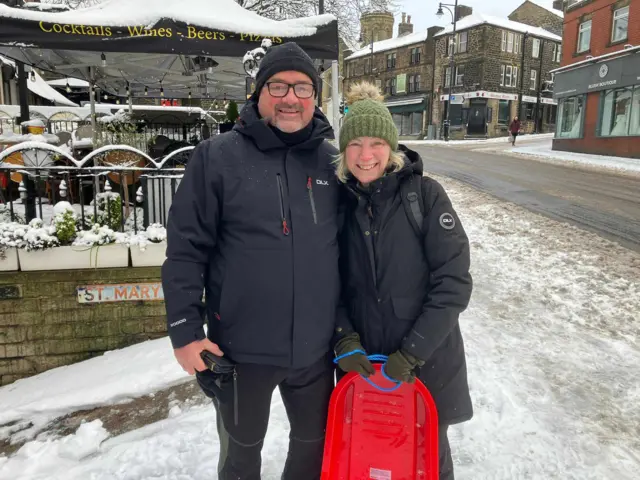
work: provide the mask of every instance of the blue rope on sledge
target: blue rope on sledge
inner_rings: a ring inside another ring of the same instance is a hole
[[[388,356],[380,354],[373,354],[371,355],[367,355],[368,360],[375,362],[382,362],[381,372],[384,378],[396,384],[394,387],[387,388],[379,386],[373,382],[368,378],[361,376],[364,380],[372,386],[381,391],[386,392],[392,392],[398,389],[403,383],[391,378],[387,375],[384,368],[387,360],[388,360]],[[357,354],[361,354],[366,355],[366,352],[362,350],[355,350],[337,357],[332,361],[336,364],[338,364],[338,361],[346,357]]]

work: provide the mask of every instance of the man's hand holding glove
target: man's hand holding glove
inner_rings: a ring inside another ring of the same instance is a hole
[[[339,340],[334,348],[340,369],[346,372],[355,372],[365,377],[375,374],[375,369],[364,353],[357,353],[349,354],[356,351],[365,352],[360,342],[360,336],[356,333],[352,333]],[[348,355],[342,358],[338,358],[344,355]]]
[[[384,367],[384,371],[389,378],[397,381],[409,383],[414,383],[416,377],[415,372],[415,368],[424,365],[425,362],[402,349],[390,355]]]

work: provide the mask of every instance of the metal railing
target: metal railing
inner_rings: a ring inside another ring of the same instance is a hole
[[[0,221],[15,221],[26,224],[36,216],[48,224],[55,215],[54,205],[61,201],[68,202],[77,214],[80,228],[88,229],[95,223],[108,226],[114,230],[138,232],[154,222],[166,225],[169,209],[183,175],[185,167],[194,146],[182,148],[158,160],[153,160],[142,152],[131,149],[126,150],[121,146],[104,147],[95,151],[78,161],[47,144],[22,146],[18,145],[0,153]],[[128,155],[129,164],[121,165],[105,164],[107,159],[123,152]],[[40,166],[24,165],[25,158],[30,163],[47,159]],[[39,156],[29,155],[34,150]]]

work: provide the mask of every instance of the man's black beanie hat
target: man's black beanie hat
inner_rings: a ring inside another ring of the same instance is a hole
[[[317,95],[319,79],[317,72],[312,60],[303,49],[299,47],[296,43],[289,42],[284,44],[270,48],[260,63],[259,69],[256,78],[256,88],[255,93],[257,97],[267,81],[274,75],[280,72],[287,71],[297,71],[306,74],[311,79]]]

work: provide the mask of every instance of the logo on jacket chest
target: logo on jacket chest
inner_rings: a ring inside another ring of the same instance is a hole
[[[324,180],[316,179],[316,184],[319,185],[325,186],[329,186],[329,182],[326,180]]]

